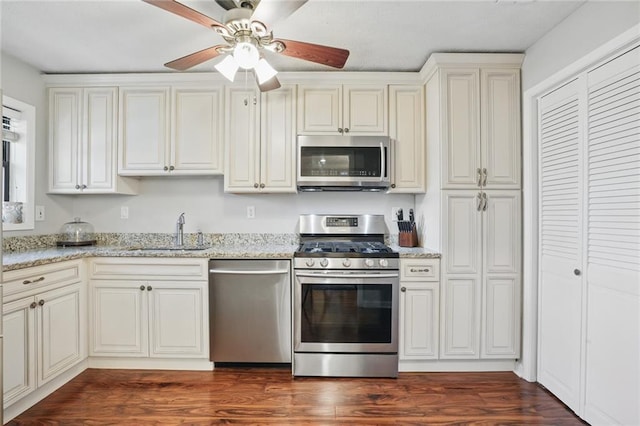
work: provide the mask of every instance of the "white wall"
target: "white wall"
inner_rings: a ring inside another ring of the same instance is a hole
[[[67,199],[46,195],[47,183],[47,106],[45,85],[38,70],[12,56],[2,53],[1,72],[3,94],[34,106],[36,110],[36,121],[35,204],[45,206],[45,221],[35,223],[35,231],[11,231],[4,234],[8,236],[51,233],[58,231],[62,223],[68,221],[72,213],[72,203]]]
[[[640,1],[588,1],[553,29],[526,50],[522,71],[522,87],[524,92],[560,70],[566,67],[608,41],[640,22]]]
[[[237,195],[223,193],[223,176],[215,177],[141,178],[139,195],[131,196],[112,195],[67,196],[74,199],[74,214],[93,223],[97,232],[173,232],[178,214],[185,212],[186,221],[185,232],[194,232],[201,230],[206,233],[248,232],[253,233],[295,233],[298,216],[305,213],[361,213],[384,214],[391,233],[398,233],[390,220],[392,207],[403,207],[406,211],[413,206],[413,195],[393,195],[381,193],[316,193]],[[120,206],[128,206],[130,219],[120,219]],[[253,220],[246,217],[247,206],[254,206],[256,216]]]

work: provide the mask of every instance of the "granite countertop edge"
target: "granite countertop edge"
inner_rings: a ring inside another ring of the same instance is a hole
[[[73,247],[63,248],[53,247],[49,248],[28,250],[4,253],[2,270],[5,272],[70,260],[80,259],[92,257],[151,257],[182,258],[226,258],[249,259],[261,258],[268,259],[283,259],[292,258],[298,246],[294,245],[277,245],[266,244],[249,247],[242,245],[217,245],[209,248],[196,250],[144,250],[134,247],[108,246]],[[400,258],[440,258],[440,253],[430,249],[419,247],[407,248],[393,245],[390,247],[399,253]]]

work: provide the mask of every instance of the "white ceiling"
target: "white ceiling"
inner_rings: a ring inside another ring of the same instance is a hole
[[[273,28],[275,37],[304,41],[349,49],[351,53],[344,70],[351,71],[418,71],[431,53],[449,51],[486,52],[523,52],[541,37],[578,8],[584,1],[483,0],[479,1],[373,0],[310,0],[290,16],[276,23]],[[222,38],[203,26],[138,0],[68,0],[64,1],[0,0],[1,12],[2,50],[47,73],[160,72],[170,71],[162,65],[169,61],[222,42]],[[332,68],[269,53],[268,59],[279,71],[324,71]],[[184,0],[183,3],[219,21],[223,19],[224,10],[212,0],[201,1]],[[215,59],[191,69],[191,71],[212,71]]]

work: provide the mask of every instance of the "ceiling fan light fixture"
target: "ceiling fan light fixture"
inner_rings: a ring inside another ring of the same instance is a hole
[[[232,55],[227,55],[223,60],[214,66],[218,72],[219,72],[226,78],[230,81],[233,82],[236,74],[239,68],[239,66],[237,62]]]
[[[260,85],[275,77],[278,72],[262,57],[258,62],[254,69],[256,76]]]
[[[253,43],[249,42],[239,42],[234,48],[233,52],[233,56],[239,67],[245,69],[251,69],[255,68],[259,61],[260,57],[257,47]]]

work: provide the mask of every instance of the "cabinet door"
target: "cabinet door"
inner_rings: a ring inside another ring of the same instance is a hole
[[[64,88],[51,88],[49,92],[49,192],[77,193],[76,185],[80,185],[79,169],[80,116],[82,97],[82,89]]]
[[[519,357],[520,347],[520,282],[519,275],[496,274],[496,275],[487,274],[483,281],[483,297],[482,342],[482,358],[501,358],[514,359]]]
[[[169,87],[145,88],[124,87],[120,89],[119,106],[119,173],[129,175],[150,175],[165,174],[164,167],[168,167],[167,154],[169,139]]]
[[[391,192],[398,193],[406,192],[411,193],[424,192],[426,188],[425,169],[425,161],[424,96],[424,88],[420,86],[389,86],[390,103],[389,112],[390,118],[389,122],[390,136],[393,140],[394,165]]]
[[[343,133],[338,130],[343,128],[342,118],[343,116],[342,85],[320,86],[310,86],[300,85],[298,89],[298,130],[299,134],[331,134],[338,135]]]
[[[283,87],[277,90],[266,92],[262,96],[260,159],[260,188],[265,191],[272,192],[296,192],[295,172],[296,120],[296,87],[292,85]]]
[[[217,174],[222,173],[222,92],[221,88],[201,89],[190,89],[182,88],[173,90],[173,104],[171,158],[169,168],[173,167],[176,174]]]
[[[80,181],[81,185],[85,185],[88,191],[98,190],[107,191],[115,191],[115,182],[117,173],[116,160],[117,145],[116,140],[117,129],[116,125],[117,111],[117,88],[90,88],[84,89],[82,122],[83,126],[81,150],[81,170],[82,176]]]
[[[481,148],[480,146],[482,168],[486,170],[486,189],[516,189],[520,188],[521,159],[520,102],[520,72],[516,69],[481,69],[481,94],[480,98],[481,124]]]
[[[207,296],[206,292],[207,282],[172,283],[162,282],[148,282],[149,309],[150,357],[189,358],[208,358],[208,329],[205,325],[208,321],[208,312],[206,304]]]
[[[38,387],[48,382],[85,358],[84,341],[84,326],[85,320],[81,315],[81,285],[78,283],[36,295],[36,299],[39,306],[36,312],[38,333],[37,338],[39,354],[38,365]]]
[[[224,187],[226,192],[254,192],[259,190],[259,105],[260,99],[258,90],[247,90],[243,88],[227,88],[226,95],[226,103],[225,120],[227,124],[225,132],[226,137]]]
[[[482,214],[483,220],[482,226],[483,230],[483,270],[485,274],[506,273],[519,274],[521,262],[521,196],[519,190],[488,190],[483,193],[483,210]]]
[[[479,277],[472,275],[444,275],[442,285],[442,304],[444,311],[442,318],[440,341],[441,353],[441,359],[466,359],[479,357],[479,337],[481,317],[480,313],[481,283]]]
[[[478,186],[479,174],[478,170],[481,169],[480,154],[480,134],[479,123],[480,119],[479,100],[480,89],[479,84],[479,69],[465,69],[443,68],[441,72],[441,95],[442,145],[443,159],[441,171],[442,189],[468,188]]]
[[[148,356],[148,336],[147,327],[148,315],[146,283],[133,281],[107,280],[95,280],[90,282],[91,313],[90,320],[90,356],[115,356],[138,357]]]
[[[401,283],[399,360],[434,359],[438,358],[439,303],[439,283]]]
[[[36,305],[32,296],[12,302],[3,304],[3,390],[4,408],[36,389],[35,309]]]
[[[443,273],[448,274],[472,274],[479,278],[482,271],[482,215],[481,208],[483,204],[482,193],[478,191],[459,190],[457,191],[443,191],[442,200],[442,215],[443,237],[442,241],[443,257]]]
[[[388,110],[387,91],[387,86],[345,86],[343,90],[344,101],[343,112],[343,130],[345,134],[366,135],[387,135]]]

